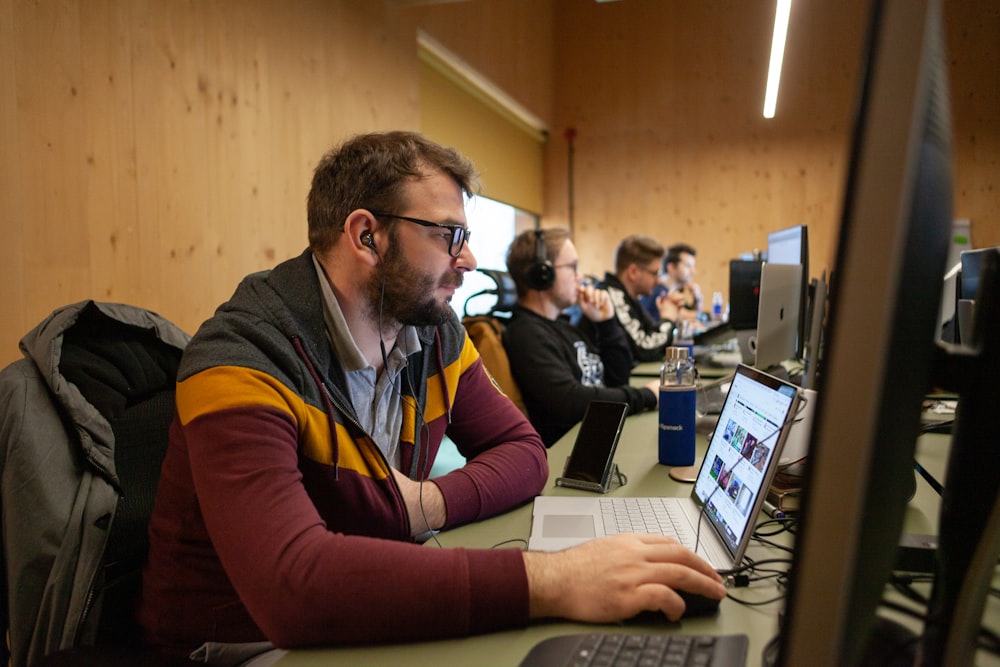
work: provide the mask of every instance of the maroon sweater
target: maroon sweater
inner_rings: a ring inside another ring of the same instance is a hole
[[[307,254],[246,281],[189,344],[180,371],[175,419],[150,528],[151,546],[139,616],[147,640],[173,653],[185,654],[206,641],[237,642],[269,640],[279,647],[420,640],[460,636],[526,624],[528,617],[527,579],[519,549],[476,550],[431,548],[414,544],[400,493],[377,446],[358,426],[342,383],[335,380],[337,364],[323,335],[321,306],[302,295],[319,288]],[[533,428],[492,382],[460,324],[456,320],[420,332],[423,351],[412,358],[404,392],[406,405],[400,444],[403,470],[418,478],[429,468],[446,431],[469,461],[466,466],[437,479],[447,507],[447,528],[494,515],[525,502],[541,491],[548,474],[545,448]]]

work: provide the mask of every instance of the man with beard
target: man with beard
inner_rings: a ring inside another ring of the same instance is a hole
[[[533,427],[493,383],[448,303],[466,271],[475,269],[462,197],[473,192],[474,170],[462,156],[414,134],[397,132],[357,136],[327,154],[317,167],[307,202],[310,249],[268,271],[250,275],[195,335],[184,353],[177,384],[177,409],[150,525],[150,548],[138,618],[146,641],[164,651],[214,664],[270,664],[282,655],[275,647],[424,640],[487,632],[554,615],[585,621],[614,621],[656,608],[676,620],[685,605],[672,586],[719,598],[726,592],[708,564],[670,539],[621,535],[558,553],[428,548],[416,544],[424,533],[496,515],[528,500],[542,489],[548,474],[546,451]],[[435,480],[426,479],[445,433],[455,442],[468,464]]]

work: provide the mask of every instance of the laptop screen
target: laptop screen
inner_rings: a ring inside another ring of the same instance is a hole
[[[740,366],[735,375],[693,490],[692,497],[718,529],[720,535],[731,550],[736,551],[744,533],[753,523],[774,472],[772,462],[777,463],[775,452],[798,390],[794,386],[752,368]]]

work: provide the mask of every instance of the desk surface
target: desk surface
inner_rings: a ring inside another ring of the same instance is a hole
[[[728,599],[723,601],[718,616],[670,623],[665,620],[641,625],[591,625],[567,622],[538,622],[524,628],[455,640],[366,647],[340,647],[317,650],[294,650],[279,663],[283,667],[309,665],[406,664],[410,666],[429,665],[518,665],[535,643],[550,636],[599,630],[614,632],[681,632],[691,634],[747,634],[750,639],[747,665],[759,665],[762,652],[777,631],[777,616],[783,602],[775,602],[755,607],[746,607]],[[628,478],[628,485],[613,489],[612,496],[688,495],[692,485],[675,482],[669,477],[667,468],[657,463],[656,433],[657,415],[653,412],[627,418],[615,460]],[[531,508],[530,503],[497,517],[439,534],[442,547],[489,548],[509,540],[522,548],[530,532]],[[917,494],[907,511],[906,530],[913,533],[937,534],[937,496],[919,479]],[[565,459],[571,450],[579,427],[575,427],[555,444],[549,453],[550,479],[543,493],[547,495],[585,495],[589,492],[556,487],[553,482],[561,473]],[[918,442],[918,456],[923,466],[941,481],[944,477],[948,437],[928,434]],[[770,583],[732,590],[732,597],[760,602],[780,596],[778,588]],[[756,558],[789,556],[776,548],[752,545],[747,555]],[[699,436],[699,453],[703,454],[707,444],[704,436]],[[439,548],[431,542],[426,548]]]
[[[703,364],[695,363],[700,377],[710,379],[724,377],[728,375],[732,375],[735,371],[734,367],[715,366],[708,364]],[[662,362],[643,362],[634,366],[631,374],[633,378],[659,378]]]

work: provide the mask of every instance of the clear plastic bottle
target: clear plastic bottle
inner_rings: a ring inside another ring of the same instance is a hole
[[[688,350],[688,354],[689,358],[693,358],[694,337],[692,322],[683,318],[677,322],[673,332],[673,340],[672,345],[676,347],[682,347]]]
[[[696,390],[694,366],[687,347],[672,346],[667,348],[664,362],[661,368],[661,377],[659,403],[659,444],[658,459],[661,464],[672,466],[692,466],[695,460],[696,416]]]

